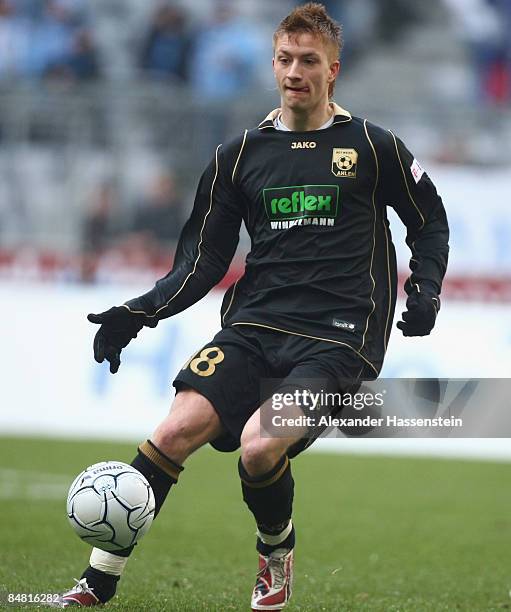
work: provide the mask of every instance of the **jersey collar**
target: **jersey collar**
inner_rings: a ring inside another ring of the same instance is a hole
[[[344,109],[335,103],[330,103],[334,111],[334,120],[332,125],[351,121],[352,119],[350,112]],[[270,112],[267,116],[258,126],[259,129],[262,130],[270,128],[275,130],[274,121],[278,115],[282,110],[278,108]]]

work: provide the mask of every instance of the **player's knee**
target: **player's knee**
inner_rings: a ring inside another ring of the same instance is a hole
[[[153,442],[162,452],[171,457],[176,462],[182,463],[187,456],[192,452],[191,433],[186,422],[179,420],[171,420],[167,418],[156,429],[151,438]]]
[[[197,393],[181,392],[176,396],[169,414],[157,428],[152,437],[152,441],[161,451],[170,456],[176,461],[181,462],[199,446],[208,441],[208,432],[212,427],[212,419],[206,405],[202,406],[200,397]],[[206,400],[202,398],[205,405]],[[214,433],[212,429],[212,437]]]
[[[167,417],[157,428],[152,437],[159,442],[158,447],[162,445],[165,447],[170,445],[178,441],[184,441],[192,436],[192,429],[186,419],[179,418],[179,419]]]
[[[241,437],[241,460],[244,467],[250,476],[259,476],[266,473],[272,469],[285,451],[285,449],[281,449],[279,445],[276,445],[274,440],[257,437]]]

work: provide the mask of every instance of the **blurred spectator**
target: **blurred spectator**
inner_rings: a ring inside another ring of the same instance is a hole
[[[114,216],[118,198],[116,187],[112,181],[106,180],[98,185],[92,196],[91,202],[82,221],[81,237],[82,241],[82,253],[80,273],[80,281],[90,283],[96,281],[98,262],[108,249],[114,239],[118,234],[118,228]]]
[[[17,76],[22,72],[27,58],[30,38],[29,25],[28,20],[16,14],[12,0],[0,0],[0,79],[12,78]]]
[[[87,80],[97,78],[99,74],[99,65],[97,52],[91,32],[85,28],[76,33],[74,41],[73,50],[68,61],[68,65],[73,75],[76,79]]]
[[[83,27],[83,18],[84,8],[81,0],[16,0],[0,0],[0,79],[11,78],[40,78],[48,75],[76,79],[93,79],[98,73],[98,63],[94,46],[90,32]]]
[[[37,19],[41,17],[43,10],[43,4],[41,0],[16,0],[16,10],[17,14],[25,17],[31,19]]]
[[[47,67],[46,76],[70,81],[81,80],[94,80],[100,76],[99,64],[97,52],[91,32],[86,29],[82,29],[75,32],[71,51],[66,55],[60,58]]]
[[[167,4],[158,7],[153,17],[141,54],[141,67],[154,77],[159,78],[173,78],[183,81],[187,80],[187,64],[190,48],[190,37],[188,32],[186,15],[181,8]]]
[[[261,84],[261,72],[267,72],[271,64],[271,43],[268,38],[261,38],[261,31],[238,14],[233,3],[219,0],[209,20],[196,33],[190,68],[190,82],[193,96],[204,104],[204,111],[197,119],[203,134],[201,150],[196,162],[203,165],[212,157],[217,145],[225,140],[230,110],[230,102],[241,97],[249,91],[255,92]]]
[[[152,179],[146,192],[136,206],[131,232],[145,239],[148,247],[155,246],[160,249],[168,250],[169,244],[178,240],[183,222],[182,203],[178,195],[175,177],[169,173],[161,173]]]
[[[115,220],[113,217],[117,202],[117,194],[115,186],[112,181],[104,181],[97,188],[92,197],[91,203],[86,213],[82,223],[82,250],[86,253],[99,255],[110,246],[110,244],[114,237],[118,235],[118,228],[115,227]]]
[[[403,33],[411,26],[417,23],[420,19],[420,3],[415,3],[408,0],[380,0],[375,4],[377,7],[377,16],[376,21],[379,38],[386,43],[393,43],[399,40]]]
[[[56,0],[45,0],[43,12],[40,18],[33,21],[27,69],[28,76],[44,76],[56,64],[63,61],[63,58],[69,57],[72,52],[74,35],[77,24],[75,16],[71,10]]]
[[[370,52],[371,48],[367,43],[368,40],[374,40],[377,9],[373,0],[324,0],[323,3],[327,9],[328,13],[337,21],[342,24],[343,34],[343,38],[345,42],[341,55],[343,72],[353,66],[354,62],[358,59],[365,53]],[[303,2],[297,2],[298,5]]]
[[[271,56],[271,50],[268,46],[268,40],[261,40],[261,34],[256,27],[237,15],[234,3],[222,1],[216,5],[211,20],[199,30],[195,38],[191,69],[191,82],[197,96],[207,100],[226,101],[234,96],[238,97],[248,90],[256,88],[259,76],[259,71],[262,67],[266,68]]]
[[[13,0],[15,5],[17,14],[33,20],[39,20],[43,17],[47,10],[48,0]],[[74,21],[82,21],[88,12],[88,0],[53,0],[57,5],[68,13],[73,15]]]
[[[511,94],[510,71],[510,19],[509,15],[511,11],[509,0],[443,0],[453,16],[453,22],[458,28],[461,36],[466,44],[476,77],[478,99],[484,103],[497,104],[509,102]]]
[[[511,0],[488,0],[498,13],[502,36],[500,42],[500,48],[492,70],[495,88],[492,95],[497,103],[511,103]],[[490,79],[490,89],[492,84]]]
[[[397,40],[405,29],[418,20],[417,8],[408,0],[352,0],[322,0],[329,14],[343,25],[343,36],[346,43],[343,52],[343,59],[351,63],[360,56],[371,50],[371,46],[367,44],[368,39],[374,42],[381,40],[385,43],[392,43]],[[296,1],[297,6],[303,2]]]

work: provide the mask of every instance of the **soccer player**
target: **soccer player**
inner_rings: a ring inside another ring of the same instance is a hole
[[[108,361],[113,374],[119,369],[121,351],[145,327],[151,327],[197,302],[222,279],[236,250],[242,221],[252,239],[244,274],[225,294],[221,311],[222,329],[186,363],[174,380],[176,395],[169,413],[146,442],[141,443],[132,465],[145,475],[154,490],[157,514],[180,476],[187,457],[207,442],[220,451],[240,450],[239,469],[243,499],[256,520],[259,567],[251,601],[252,610],[281,610],[291,598],[295,528],[292,522],[293,482],[290,460],[313,441],[306,425],[288,429],[286,437],[261,434],[261,379],[280,379],[279,391],[318,381],[322,389],[339,389],[348,381],[372,380],[380,373],[391,330],[397,290],[396,259],[385,208],[392,205],[407,228],[407,243],[412,252],[410,276],[406,282],[406,310],[397,326],[405,336],[424,336],[431,332],[440,306],[439,296],[448,256],[448,226],[442,201],[421,165],[393,133],[354,116],[331,100],[340,66],[341,30],[320,4],[309,3],[294,9],[279,25],[273,39],[273,67],[282,102],[260,125],[225,145],[219,145],[198,186],[193,211],[182,232],[172,270],[147,293],[87,319],[100,326],[93,341],[96,362]],[[61,605],[93,606],[111,599],[132,549],[112,553],[93,548],[89,564],[77,586],[61,597]],[[297,414],[301,409],[299,404],[288,407],[288,413]]]

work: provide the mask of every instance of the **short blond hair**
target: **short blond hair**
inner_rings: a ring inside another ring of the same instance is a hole
[[[282,20],[273,36],[273,45],[275,49],[278,38],[283,35],[307,33],[320,37],[335,49],[336,59],[339,59],[343,45],[342,26],[329,16],[324,5],[314,2],[310,2],[297,7],[286,17]]]

